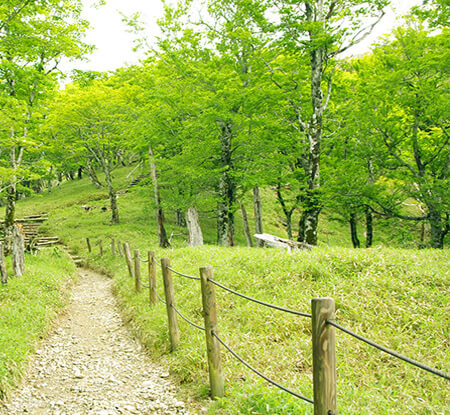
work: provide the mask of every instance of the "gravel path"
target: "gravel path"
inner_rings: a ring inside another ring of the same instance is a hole
[[[175,397],[175,388],[169,379],[167,370],[153,363],[124,327],[111,291],[111,280],[90,270],[82,269],[78,283],[74,286],[71,301],[66,314],[62,316],[57,327],[40,346],[31,362],[28,375],[21,386],[14,392],[4,407],[0,407],[0,415],[23,414],[79,415],[83,414],[102,415],[131,414],[188,414],[184,404]]]

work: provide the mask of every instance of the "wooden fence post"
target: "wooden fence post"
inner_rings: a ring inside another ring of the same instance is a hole
[[[119,256],[123,257],[123,247],[121,242],[118,238],[117,243]]]
[[[92,253],[92,247],[90,242],[90,238],[86,238],[86,241],[89,254],[90,253]]]
[[[99,253],[102,258],[103,255],[103,246],[102,239],[100,239],[98,243],[99,247]]]
[[[3,242],[0,242],[0,265],[1,283],[3,284],[7,284],[8,282],[8,276],[5,261],[4,251]]]
[[[111,252],[113,257],[115,257],[115,240],[113,237],[111,240]]]
[[[141,267],[140,252],[138,249],[134,249],[134,270],[135,284],[135,288],[136,292],[138,292],[142,291],[141,276]]]
[[[162,258],[161,261],[162,271],[164,286],[166,306],[168,317],[169,334],[171,345],[171,349],[174,350],[176,349],[179,343],[180,337],[178,325],[177,320],[177,315],[172,305],[175,306],[174,294],[171,271],[167,268],[170,266],[170,260],[167,258]]]
[[[131,253],[129,243],[127,242],[126,241],[123,245],[125,256],[126,261],[130,277],[134,278],[133,266],[132,261]]]
[[[335,328],[326,323],[326,319],[335,320],[335,304],[333,298],[314,298],[311,303],[312,309],[312,336],[313,358],[313,376],[314,398],[314,415],[337,415],[336,384],[336,366],[335,343]]]
[[[155,252],[153,251],[148,251],[148,265],[149,287],[149,296],[150,304],[155,304],[159,301],[156,295],[156,273]]]
[[[209,373],[211,392],[212,399],[219,398],[224,396],[224,378],[222,372],[222,368],[220,350],[220,344],[216,337],[212,334],[218,332],[216,305],[214,285],[209,280],[213,278],[213,267],[202,267],[200,270],[202,297],[203,311],[205,327]]]

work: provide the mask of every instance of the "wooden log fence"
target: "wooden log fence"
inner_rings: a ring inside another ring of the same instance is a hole
[[[409,358],[378,344],[339,325],[335,320],[335,301],[331,298],[315,298],[311,300],[311,313],[305,313],[261,301],[227,287],[213,279],[213,267],[203,267],[199,269],[199,277],[193,276],[179,272],[170,267],[170,259],[162,258],[159,266],[162,271],[165,300],[159,296],[156,289],[156,267],[158,263],[154,251],[147,251],[147,260],[140,259],[140,250],[134,250],[134,270],[128,241],[123,245],[123,249],[130,276],[135,279],[135,291],[140,292],[143,286],[149,289],[149,301],[151,305],[157,304],[159,300],[166,305],[168,320],[168,328],[171,350],[175,350],[179,346],[180,336],[177,315],[196,328],[205,332],[207,357],[209,373],[211,396],[216,399],[224,396],[224,379],[222,368],[220,346],[224,348],[245,366],[271,384],[288,393],[313,405],[314,409],[314,415],[337,415],[336,361],[335,330],[339,329],[349,335],[401,360],[450,381],[450,375]],[[215,294],[215,286],[219,287],[225,291],[261,305],[284,312],[311,319],[313,366],[313,389],[314,399],[303,396],[289,389],[266,376],[253,367],[236,353],[219,335],[217,321],[217,316]],[[202,294],[204,327],[192,322],[176,308],[172,277],[172,273],[193,280],[199,280]],[[148,285],[142,284],[140,262],[148,262]]]

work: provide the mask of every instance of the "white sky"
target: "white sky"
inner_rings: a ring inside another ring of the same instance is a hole
[[[121,12],[128,16],[136,12],[141,12],[141,20],[145,21],[147,35],[150,45],[158,32],[157,19],[162,16],[163,8],[161,0],[106,0],[107,4],[97,9],[91,6],[93,0],[86,0],[86,4],[83,17],[91,22],[92,29],[87,33],[86,42],[96,45],[96,50],[88,57],[88,61],[65,63],[62,67],[63,72],[69,72],[74,68],[86,70],[109,71],[131,64],[137,63],[139,59],[143,57],[141,53],[132,52],[134,35],[127,32],[126,24],[122,20]],[[380,36],[390,32],[395,26],[399,24],[398,17],[404,15],[414,4],[419,4],[422,0],[392,0],[393,5],[388,8],[385,16],[376,28],[370,37],[350,51],[350,54],[362,53],[368,50],[370,45]]]

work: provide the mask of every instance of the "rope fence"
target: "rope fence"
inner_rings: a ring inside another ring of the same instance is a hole
[[[235,352],[235,351],[220,338],[217,333],[213,332],[212,331],[212,335],[217,338],[217,339],[227,350],[230,353],[239,361],[245,366],[260,377],[267,381],[269,383],[290,394],[309,403],[314,404],[314,401],[295,392],[287,388],[268,377],[262,373],[252,366]]]
[[[226,291],[243,298],[261,305],[274,309],[288,313],[308,318],[312,318],[311,314],[301,312],[285,308],[275,305],[267,303],[240,293],[221,284],[214,280],[210,279],[210,282]]]
[[[395,357],[405,362],[429,372],[430,373],[448,380],[450,380],[450,376],[443,372],[416,361],[390,349],[362,336],[355,333],[350,330],[345,328],[336,322],[331,320],[326,320],[327,324],[329,324],[353,337],[377,349]]]
[[[124,253],[130,276],[135,279],[135,289],[138,293],[143,287],[149,289],[150,303],[154,304],[159,301],[166,305],[168,317],[169,337],[173,351],[178,347],[180,335],[177,320],[177,315],[190,325],[206,333],[207,354],[210,377],[211,394],[213,398],[223,397],[224,393],[224,381],[220,353],[220,346],[224,347],[232,356],[254,373],[272,385],[304,401],[314,405],[314,415],[337,415],[336,390],[335,328],[379,350],[418,368],[450,381],[450,375],[403,355],[377,343],[346,328],[337,323],[335,317],[335,304],[332,298],[314,298],[311,302],[311,313],[306,313],[269,303],[252,297],[228,287],[214,279],[212,266],[200,268],[200,277],[189,275],[171,268],[169,259],[164,258],[157,260],[153,251],[148,251],[148,259],[141,259],[139,250],[134,250],[134,268],[128,241],[122,245],[118,240],[119,254]],[[262,373],[245,360],[224,341],[218,334],[217,313],[214,287],[218,287],[229,293],[268,308],[294,315],[311,319],[312,332],[313,376],[314,400],[304,396],[280,384]],[[172,273],[191,280],[200,281],[202,296],[204,326],[195,323],[178,310],[175,304],[175,296],[172,281]],[[158,295],[156,288],[156,264],[161,269],[164,284],[165,300]],[[140,263],[148,263],[149,284],[144,284],[141,280]],[[100,255],[103,255],[102,243],[99,243]],[[112,254],[115,255],[114,243],[112,243]],[[91,246],[87,238],[89,252]]]

